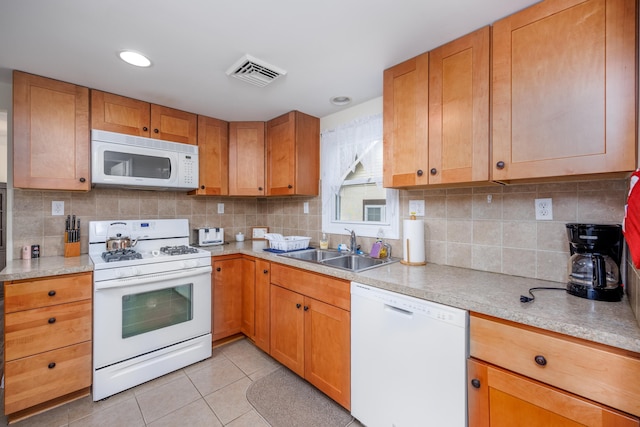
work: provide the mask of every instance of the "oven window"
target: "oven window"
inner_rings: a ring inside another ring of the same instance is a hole
[[[193,316],[192,309],[193,283],[168,288],[124,296],[122,298],[122,337],[126,338],[156,330],[191,320]]]
[[[169,179],[171,175],[171,162],[170,158],[134,154],[110,151],[104,151],[104,174],[111,176],[119,176],[149,178],[164,179]]]

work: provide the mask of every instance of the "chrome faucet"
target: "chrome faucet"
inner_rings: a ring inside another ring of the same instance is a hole
[[[350,249],[351,253],[356,254],[357,252],[357,246],[356,239],[356,235],[354,230],[350,230],[345,228],[346,231],[350,232]]]

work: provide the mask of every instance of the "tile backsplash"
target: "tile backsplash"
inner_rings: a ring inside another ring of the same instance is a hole
[[[401,192],[402,218],[409,218],[409,200],[425,200],[425,218],[426,258],[428,262],[560,282],[565,281],[569,253],[565,224],[569,222],[620,223],[623,217],[628,184],[626,179],[596,181],[488,186],[441,189],[407,190]],[[182,193],[107,189],[96,189],[87,193],[27,191],[14,189],[13,230],[13,258],[18,259],[22,245],[40,244],[42,256],[63,255],[64,216],[51,216],[51,201],[65,201],[65,214],[76,214],[82,221],[82,254],[87,252],[88,222],[92,220],[159,218],[187,218],[193,228],[203,226],[224,226],[226,240],[232,240],[239,230],[249,236],[253,226],[268,226],[270,231],[290,235],[309,235],[316,245],[322,232],[321,197],[268,198],[194,197]],[[534,202],[536,198],[552,198],[553,220],[539,221],[535,219]],[[638,272],[631,269],[628,288],[630,296],[637,295]],[[402,257],[401,240],[390,240],[394,256]],[[331,247],[349,240],[346,235],[330,235]],[[359,237],[359,242],[366,252],[375,239]],[[303,214],[303,202],[309,202],[309,214]],[[218,203],[224,203],[224,214],[218,214]],[[637,314],[638,298],[634,297]]]

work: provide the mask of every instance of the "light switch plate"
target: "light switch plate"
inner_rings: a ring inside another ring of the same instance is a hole
[[[425,201],[423,200],[410,200],[409,203],[409,215],[412,215],[424,217],[425,215]]]
[[[218,203],[218,214],[223,214],[224,212],[224,203]]]
[[[309,212],[309,202],[303,202],[303,212],[304,214],[308,214]]]

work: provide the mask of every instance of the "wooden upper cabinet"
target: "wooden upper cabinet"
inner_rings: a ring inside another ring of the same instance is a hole
[[[265,122],[229,122],[229,195],[256,196],[265,196]]]
[[[67,190],[86,191],[90,190],[90,143],[89,120],[89,92],[88,88],[21,72],[13,71],[13,185],[17,188],[55,190]]]
[[[485,27],[429,52],[429,93],[428,184],[465,183],[489,180],[489,115],[490,27]]]
[[[319,155],[320,150],[319,145],[320,135],[318,118],[296,111],[292,111],[267,122],[266,132],[267,144],[267,195],[318,195],[319,187]]]
[[[497,181],[524,178],[553,177],[609,172],[632,171],[636,166],[636,77],[636,0],[549,0],[544,1],[495,23],[493,29],[493,134],[492,179]]]
[[[158,105],[151,104],[151,137],[157,139],[174,142],[197,145],[197,115],[190,113]]]
[[[383,162],[383,179],[384,187],[405,187],[428,184],[429,169],[428,158],[428,113],[429,91],[429,54],[425,53],[388,69],[384,71],[383,80],[383,143],[384,147]]]
[[[228,123],[224,121],[204,116],[198,116],[198,133],[199,169],[199,188],[189,193],[197,195],[228,195],[228,177],[229,173],[228,150]]]
[[[96,129],[127,134],[137,136],[150,137],[149,123],[150,115],[150,104],[146,102],[96,90],[91,90],[91,125],[92,129]]]
[[[197,115],[179,110],[152,104],[146,102],[96,90],[91,90],[91,128],[96,129],[152,138],[173,142],[197,145],[197,130],[198,124]]]

